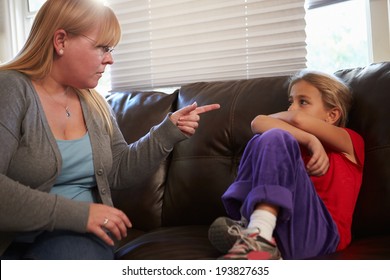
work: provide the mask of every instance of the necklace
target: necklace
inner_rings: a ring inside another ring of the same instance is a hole
[[[65,106],[53,98],[51,94],[49,94],[45,87],[42,84],[41,86],[49,97],[50,97],[51,100],[65,109],[66,117],[69,118],[71,117],[71,113],[68,104],[68,94],[67,94],[69,87],[67,87],[64,93],[64,94],[66,98],[66,104]]]

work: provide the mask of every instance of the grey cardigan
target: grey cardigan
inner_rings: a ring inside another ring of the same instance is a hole
[[[15,233],[39,230],[49,230],[64,229],[79,232],[85,232],[88,218],[89,208],[89,203],[75,201],[48,193],[52,187],[61,169],[61,155],[54,137],[50,129],[38,96],[29,78],[18,71],[0,71],[0,256],[11,242]],[[93,159],[99,197],[103,204],[112,205],[110,189],[130,186],[137,180],[141,180],[140,174],[147,176],[167,157],[176,143],[187,138],[167,117],[161,124],[152,128],[148,134],[135,143],[128,145],[125,141],[114,118],[112,118],[114,128],[112,137],[104,130],[102,121],[96,113],[90,110],[84,100],[80,99],[92,147]]]

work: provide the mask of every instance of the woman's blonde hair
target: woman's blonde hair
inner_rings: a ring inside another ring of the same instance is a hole
[[[330,109],[337,108],[341,111],[340,117],[336,124],[337,126],[345,127],[347,122],[348,113],[351,107],[352,103],[352,94],[348,86],[335,76],[329,75],[321,72],[304,70],[291,77],[290,83],[288,91],[290,95],[292,86],[298,82],[303,80],[317,88],[320,91],[325,108]]]
[[[96,41],[96,46],[117,46],[121,36],[121,31],[119,23],[114,13],[110,8],[95,0],[47,0],[38,12],[27,40],[24,46],[14,59],[0,67],[0,70],[10,69],[19,71],[27,75],[34,80],[39,80],[45,78],[51,71],[55,53],[53,42],[54,33],[59,29],[63,29],[69,33],[74,34],[82,34],[90,30],[97,27],[99,31]],[[90,107],[97,111],[106,124],[108,130],[112,133],[112,125],[110,115],[110,111],[106,104],[104,99],[94,90],[86,89],[75,89],[79,96],[85,100]]]

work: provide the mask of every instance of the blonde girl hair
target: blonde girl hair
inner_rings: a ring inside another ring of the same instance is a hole
[[[38,12],[25,45],[13,60],[4,65],[0,66],[0,70],[16,70],[25,74],[33,80],[39,80],[45,78],[51,71],[54,58],[56,54],[53,44],[54,33],[61,28],[71,34],[78,35],[87,32],[93,27],[98,27],[99,32],[96,41],[96,46],[117,46],[121,36],[121,31],[119,23],[114,13],[110,8],[95,0],[47,0]],[[107,130],[112,133],[112,126],[110,110],[102,96],[94,90],[90,89],[74,89],[80,97],[86,101],[90,108],[96,110],[106,125]]]
[[[315,71],[310,71],[304,70],[291,77],[288,91],[290,95],[292,86],[298,82],[303,80],[317,88],[320,92],[325,108],[329,109],[338,108],[340,111],[340,117],[336,124],[341,127],[345,127],[347,122],[348,114],[352,104],[352,94],[348,86],[335,76],[329,75],[321,72]]]

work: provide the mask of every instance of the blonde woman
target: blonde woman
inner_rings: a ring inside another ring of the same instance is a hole
[[[331,253],[345,248],[351,242],[351,228],[353,212],[361,184],[364,158],[364,142],[359,134],[345,127],[348,111],[351,105],[352,96],[348,88],[336,78],[322,73],[304,71],[292,78],[289,90],[290,107],[285,111],[270,115],[259,115],[252,121],[252,130],[255,135],[248,143],[241,160],[237,178],[224,194],[222,198],[227,212],[232,219],[223,217],[217,219],[209,229],[209,239],[223,254],[222,259],[303,259]],[[234,222],[239,219],[242,223]]]
[[[112,49],[118,44],[121,34],[119,22],[111,9],[93,0],[47,0],[39,11],[33,24],[31,32],[22,50],[12,61],[0,67],[0,220],[0,254],[2,259],[114,259],[114,242],[126,236],[127,229],[131,227],[131,222],[123,212],[113,207],[109,189],[123,185],[131,185],[142,174],[147,174],[166,158],[176,143],[190,137],[198,126],[199,114],[220,107],[216,104],[199,107],[193,104],[171,114],[159,125],[152,128],[149,134],[134,145],[127,145],[104,99],[94,89],[108,65],[113,63]]]

